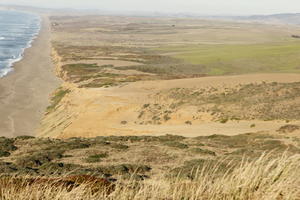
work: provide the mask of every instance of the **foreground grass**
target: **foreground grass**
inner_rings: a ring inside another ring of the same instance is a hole
[[[14,177],[4,183],[0,178],[0,198],[4,200],[17,200],[21,199],[36,200],[56,199],[63,200],[71,199],[76,200],[90,199],[113,200],[199,200],[203,199],[208,200],[226,200],[239,199],[248,200],[299,199],[300,191],[299,185],[300,181],[299,177],[300,173],[299,163],[300,161],[300,156],[288,156],[284,155],[277,158],[271,158],[270,155],[264,155],[259,158],[251,162],[244,161],[242,164],[233,170],[229,168],[221,175],[217,175],[216,171],[219,169],[219,165],[207,166],[201,170],[193,169],[197,175],[194,179],[186,180],[175,178],[170,179],[163,177],[138,182],[134,180],[121,180],[115,183],[111,186],[104,187],[102,184],[96,191],[93,183],[76,184],[74,181],[75,186],[69,187],[62,185],[47,184],[47,182],[40,184],[26,184],[26,177],[18,184],[7,184],[14,181]],[[65,179],[60,177],[60,181]]]
[[[173,57],[184,60],[189,63],[197,65],[204,65],[208,75],[214,75],[237,74],[260,72],[300,72],[299,64],[300,58],[300,46],[298,41],[292,41],[294,42],[276,43],[250,44],[238,44],[230,45],[226,44],[214,45],[196,45],[173,47],[166,47],[155,49],[167,53],[173,52]]]
[[[115,136],[88,138],[55,139],[47,138],[36,138],[28,136],[22,136],[15,138],[0,138],[0,151],[2,155],[0,159],[0,200],[20,199],[37,200],[64,200],[71,199],[78,200],[95,199],[112,200],[228,200],[236,199],[247,200],[299,199],[300,151],[300,141],[298,137],[290,135],[290,133],[296,134],[300,126],[290,124],[280,128],[276,134],[252,133],[233,136],[218,135],[204,136],[193,138],[172,135],[158,136]]]

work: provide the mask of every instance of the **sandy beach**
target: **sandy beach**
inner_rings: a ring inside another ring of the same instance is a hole
[[[51,60],[50,25],[47,17],[43,15],[42,19],[41,30],[39,35],[32,45],[32,47],[27,49],[24,54],[24,58],[19,62],[14,65],[14,71],[7,76],[0,79],[0,136],[13,137],[23,135],[35,135],[46,108],[49,104],[49,96],[54,89],[57,88],[60,83],[54,72],[54,66]]]

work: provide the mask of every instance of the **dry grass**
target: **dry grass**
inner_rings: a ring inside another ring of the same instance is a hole
[[[263,82],[261,83],[241,85],[231,88],[220,88],[216,87],[200,88],[175,88],[161,91],[155,95],[155,104],[144,104],[139,111],[140,114],[138,122],[142,124],[161,124],[173,118],[176,114],[190,106],[194,106],[194,113],[190,113],[191,122],[185,122],[191,124],[201,121],[208,113],[211,116],[212,120],[222,123],[226,123],[231,120],[239,121],[240,120],[252,120],[257,119],[266,121],[271,120],[298,120],[300,116],[299,105],[299,94],[300,84],[299,82],[289,83],[276,83],[278,82],[268,83]]]
[[[299,181],[300,170],[299,165],[300,159],[299,155],[289,157],[285,155],[271,159],[270,155],[264,155],[257,159],[251,162],[244,162],[238,167],[233,170],[229,167],[225,173],[220,176],[216,176],[216,172],[220,166],[217,164],[213,167],[207,166],[201,170],[193,169],[197,174],[196,178],[191,180],[186,180],[173,178],[169,179],[164,177],[137,182],[133,180],[125,181],[119,181],[115,183],[114,190],[109,192],[104,188],[96,192],[91,190],[91,183],[82,184],[70,189],[64,186],[50,184],[26,185],[26,181],[21,184],[9,185],[9,187],[1,182],[0,191],[1,199],[6,200],[13,200],[24,199],[24,197],[29,200],[44,200],[48,199],[61,200],[65,200],[69,199],[78,200],[89,199],[94,200],[98,199],[105,200],[202,200],[227,200],[238,199],[249,200],[300,199]]]

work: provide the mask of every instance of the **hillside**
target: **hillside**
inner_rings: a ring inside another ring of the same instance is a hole
[[[279,23],[288,24],[299,25],[300,23],[300,14],[298,13],[283,13],[283,14],[265,15],[257,15],[246,17],[237,17],[237,19],[250,20],[254,20],[264,22],[269,22],[273,23],[275,22]]]
[[[164,199],[173,193],[175,189],[193,186],[198,190],[187,189],[186,192],[179,190],[178,196],[169,199],[200,199],[194,195],[201,197],[208,196],[204,199],[230,199],[237,196],[243,199],[267,199],[271,197],[283,199],[297,199],[300,190],[295,190],[299,185],[299,178],[293,179],[300,175],[298,170],[299,158],[300,146],[300,125],[287,125],[279,129],[274,133],[262,132],[231,136],[220,135],[202,136],[191,138],[168,135],[156,137],[152,136],[117,136],[99,137],[87,139],[81,138],[60,139],[38,138],[23,136],[9,139],[5,138],[0,138],[0,186],[6,190],[0,190],[0,198],[6,197],[20,199],[22,195],[32,195],[32,200],[38,196],[42,199],[56,198],[63,199],[69,199],[72,195],[76,195],[76,199],[96,199],[101,197],[105,199]],[[239,192],[236,187],[238,183],[245,184]],[[36,194],[39,190],[45,192],[46,196]],[[260,170],[267,171],[269,173],[258,173]],[[53,193],[53,189],[60,192]],[[15,194],[10,196],[10,191]]]

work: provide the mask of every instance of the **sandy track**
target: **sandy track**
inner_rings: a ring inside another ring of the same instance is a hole
[[[5,77],[0,79],[0,136],[14,137],[20,135],[35,135],[41,119],[46,108],[49,102],[49,94],[60,84],[54,73],[53,66],[50,55],[50,29],[48,18],[43,16],[42,28],[39,37],[34,41],[33,46],[25,51],[24,59],[14,65],[14,72]]]

